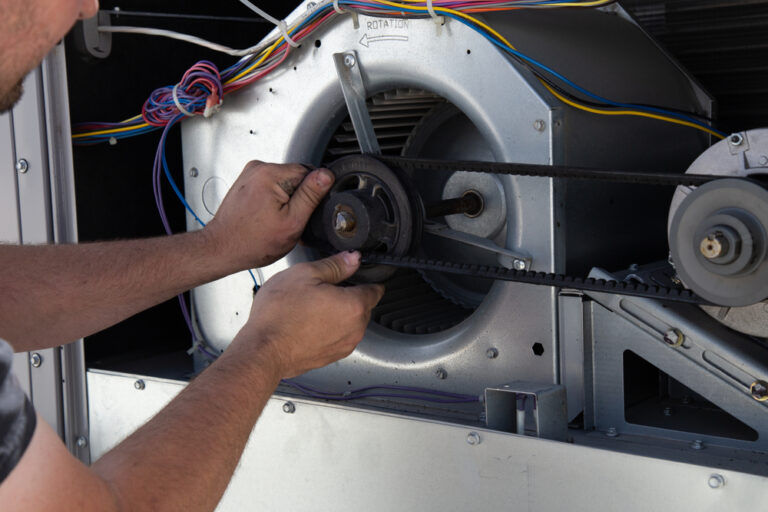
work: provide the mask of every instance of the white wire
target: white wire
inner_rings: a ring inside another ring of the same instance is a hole
[[[285,41],[290,45],[295,48],[299,47],[299,43],[296,42],[289,36],[287,23],[283,20],[278,20],[247,0],[240,0],[240,2],[263,18],[278,27]]]
[[[230,55],[240,57],[249,55],[260,52],[266,46],[262,43],[246,49],[235,49],[191,35],[168,30],[145,27],[119,26],[98,26],[98,32],[123,33],[150,35],[170,38],[183,41],[205,47],[209,49]]]

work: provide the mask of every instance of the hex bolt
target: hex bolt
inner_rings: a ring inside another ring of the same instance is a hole
[[[498,349],[493,347],[486,350],[486,357],[490,359],[494,359],[498,357],[499,353]]]
[[[198,169],[196,167],[192,167],[189,171],[189,176],[194,178],[197,177],[198,177],[199,173]]]
[[[354,230],[356,226],[356,220],[354,216],[349,212],[343,210],[337,212],[334,224],[334,230],[340,233],[346,233],[350,232]]]
[[[725,484],[725,480],[723,476],[719,474],[711,474],[708,480],[708,484],[710,488],[715,489],[722,488]]]
[[[27,160],[23,158],[21,158],[16,162],[15,166],[15,170],[20,173],[22,174],[26,173],[29,169],[29,164]]]
[[[735,146],[739,146],[743,143],[744,139],[742,135],[739,133],[734,133],[729,137],[729,141],[730,145]]]
[[[438,368],[435,373],[436,377],[441,380],[445,380],[447,377],[447,371],[443,368]]]
[[[356,64],[356,60],[353,54],[346,54],[344,58],[344,64],[349,68],[353,68]]]
[[[605,433],[606,436],[609,437],[617,437],[620,435],[615,427],[609,427]]]
[[[525,261],[520,259],[516,259],[513,263],[514,269],[520,271],[525,270],[527,265]]]
[[[76,445],[80,448],[84,448],[88,446],[88,442],[87,438],[83,436],[79,436],[76,440]]]
[[[685,340],[685,337],[681,331],[675,328],[667,330],[664,334],[663,339],[665,343],[673,347],[678,347],[682,346]]]
[[[139,379],[134,382],[134,388],[137,390],[143,390],[146,388],[146,384],[144,380]]]
[[[296,408],[294,403],[289,401],[286,401],[282,406],[283,413],[292,414],[295,412]]]
[[[750,392],[752,397],[759,402],[763,402],[768,401],[768,382],[760,380],[757,380],[750,385]]]
[[[673,411],[674,412],[672,407],[671,407],[668,406],[663,409],[663,415],[669,417],[673,415]]]
[[[544,131],[546,127],[546,123],[545,121],[541,119],[537,119],[533,124],[535,130],[540,132]]]
[[[703,441],[697,439],[692,442],[690,446],[692,450],[701,450],[705,447]]]
[[[30,357],[30,363],[34,368],[38,368],[42,365],[43,360],[42,356],[38,353],[32,353]]]
[[[471,432],[467,435],[466,439],[468,444],[472,445],[472,446],[480,444],[481,440],[480,435],[476,432]]]

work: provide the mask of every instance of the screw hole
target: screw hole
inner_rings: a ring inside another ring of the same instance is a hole
[[[316,48],[320,48],[321,46],[321,40],[317,39],[319,40],[315,40],[314,45]]]
[[[469,49],[466,50],[467,55],[470,55],[471,54],[471,50]]]
[[[544,352],[544,348],[542,344],[537,342],[532,347],[533,353],[537,356],[542,356]]]

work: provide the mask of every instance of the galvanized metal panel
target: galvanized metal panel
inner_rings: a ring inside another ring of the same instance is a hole
[[[295,413],[283,413],[284,398],[273,397],[268,403],[248,443],[234,477],[217,511],[261,510],[298,512],[324,510],[361,512],[427,510],[445,511],[502,510],[596,512],[606,511],[759,510],[768,497],[768,479],[735,471],[670,461],[484,430],[473,430],[463,426],[293,399]],[[88,372],[93,458],[98,458],[157,412],[185,386],[182,382],[146,378],[143,391],[133,387],[138,376],[94,371]],[[725,485],[710,487],[712,475],[720,475]]]

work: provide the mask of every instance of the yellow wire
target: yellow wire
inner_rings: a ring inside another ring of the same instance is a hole
[[[577,109],[600,115],[626,115],[644,117],[660,120],[689,127],[695,128],[710,134],[720,139],[726,138],[724,136],[712,130],[700,125],[686,121],[659,115],[640,111],[628,110],[606,110],[593,108],[581,105],[566,98],[550,87],[547,83],[540,79],[541,82],[548,91],[562,102]]]
[[[127,127],[110,129],[83,133],[72,135],[72,139],[87,137],[97,135],[109,134],[125,132],[150,126],[148,123],[143,123],[138,125]]]
[[[516,48],[500,34],[488,25],[475,18],[460,11],[442,7],[434,6],[434,11],[448,13],[463,18],[472,22],[483,28],[495,36],[511,49],[516,50]],[[415,6],[398,3],[385,0],[377,0],[377,3],[403,9],[416,10],[426,12],[428,12],[428,7]]]

